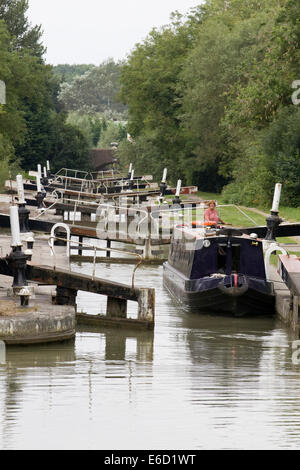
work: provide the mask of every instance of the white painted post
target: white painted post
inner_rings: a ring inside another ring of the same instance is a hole
[[[37,192],[41,192],[41,182],[39,172],[36,177],[37,185]]]
[[[50,171],[50,163],[48,159],[47,162],[47,170]]]
[[[20,237],[20,229],[19,222],[18,207],[16,206],[11,206],[10,209],[10,222],[11,228],[12,242],[11,246],[14,247],[22,246],[21,238]]]
[[[42,168],[40,164],[37,165],[38,174],[41,179],[42,176]]]
[[[17,175],[16,179],[17,183],[17,188],[18,192],[19,202],[20,204],[24,204],[26,203],[24,193],[24,188],[22,175]]]
[[[278,183],[277,183],[275,187],[273,202],[271,211],[273,212],[277,212],[277,214],[279,210],[279,206],[281,194],[282,184]]]
[[[179,197],[180,195],[181,188],[182,182],[182,180],[178,180],[176,192],[176,197]]]
[[[167,175],[167,168],[165,168],[163,174],[162,183],[166,183]]]
[[[44,177],[45,178],[47,178],[47,172],[46,167],[43,167]]]
[[[130,162],[129,170],[129,174],[131,174],[133,168],[133,164],[131,163]]]
[[[133,169],[131,173],[131,181],[133,181],[134,177],[135,170]]]

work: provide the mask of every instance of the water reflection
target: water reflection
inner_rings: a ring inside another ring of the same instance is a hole
[[[0,340],[0,365],[5,364],[6,362],[6,346],[4,342]]]
[[[131,402],[133,393],[132,380],[136,374],[133,364],[152,363],[154,338],[153,332],[145,332],[108,329],[100,330],[94,327],[87,327],[79,326],[78,330],[77,339],[55,344],[30,346],[26,347],[8,346],[6,350],[6,363],[0,367],[1,382],[0,387],[1,406],[0,433],[0,448],[6,449],[13,448],[40,448],[60,448],[60,444],[55,440],[47,443],[44,436],[39,436],[39,430],[30,427],[30,420],[26,423],[26,416],[31,408],[33,418],[36,405],[42,414],[56,414],[58,400],[63,408],[68,407],[70,401],[73,405],[78,400],[83,403],[87,398],[89,419],[92,420],[99,382],[99,375],[108,381],[119,379],[126,380],[128,401]],[[30,434],[21,437],[17,424],[24,420],[25,413],[25,427],[29,426],[36,440],[35,446],[30,438]],[[84,378],[84,387],[80,387],[81,379],[75,376],[82,373]],[[72,449],[72,441],[67,441]],[[62,395],[57,399],[58,391]]]
[[[154,335],[154,331],[144,331],[124,330],[105,328],[100,328],[92,326],[85,326],[79,325],[76,332],[85,334],[89,333],[97,336],[101,335],[102,348],[104,361],[119,361],[132,360],[140,362],[153,362]]]
[[[41,347],[36,346],[25,348],[9,347],[7,351],[6,364],[0,366],[0,448],[140,449],[277,448],[297,448],[300,444],[300,407],[299,390],[300,366],[293,365],[291,343],[296,337],[275,319],[265,318],[250,319],[191,314],[187,312],[172,299],[162,286],[161,268],[147,266],[137,272],[137,285],[147,285],[156,287],[156,325],[154,333],[79,326],[75,341]],[[132,268],[121,265],[107,268],[99,264],[97,275],[114,279],[117,266],[118,281],[126,283]],[[79,305],[90,313],[99,313],[99,300],[85,292],[79,300]],[[88,273],[90,268],[83,265],[77,268]]]
[[[33,381],[36,374],[40,375],[41,370],[43,370],[43,381],[47,380],[48,395],[50,399],[53,382],[52,369],[64,364],[74,363],[75,359],[74,349],[75,341],[71,340],[60,344],[38,345],[25,347],[11,346],[6,346],[6,360],[0,369],[0,375],[2,379],[0,388],[1,394],[1,406],[2,410],[0,424],[0,437],[2,437],[3,448],[14,448],[14,435],[17,430],[16,425],[20,417],[24,403],[24,392],[28,385],[28,381],[32,381],[32,387],[35,386]]]
[[[246,371],[269,359],[273,365],[289,367],[293,370],[291,343],[298,337],[296,333],[287,328],[276,319],[262,318],[231,318],[219,316],[193,314],[182,311],[182,327],[187,332],[186,339],[191,355],[192,361],[199,364],[213,365],[224,370],[228,368],[242,369]]]
[[[6,352],[6,366],[8,371],[16,371],[26,369],[27,367],[32,368],[41,368],[39,367],[49,368],[59,366],[63,364],[71,364],[75,362],[75,340],[71,339],[60,343],[52,343],[39,345],[23,346],[20,347],[12,345],[7,347]]]
[[[275,320],[264,318],[253,320],[244,318],[231,320],[225,317],[199,316],[186,313],[182,316],[182,325],[186,332],[186,340],[194,367],[191,377],[191,402],[197,410],[202,409],[211,415],[210,424],[213,423],[214,433],[217,439],[210,446],[217,449],[221,442],[222,448],[297,448],[300,443],[300,422],[299,418],[300,406],[299,388],[300,368],[292,363],[292,343],[297,335]]]

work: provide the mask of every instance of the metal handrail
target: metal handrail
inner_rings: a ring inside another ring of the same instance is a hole
[[[60,175],[56,175],[55,179],[52,182],[53,185],[57,184],[60,186],[56,189],[68,190],[70,185],[73,181],[71,180],[77,180],[79,188],[72,190],[75,192],[84,194],[88,195],[90,194],[94,194],[94,189],[96,194],[102,194],[99,189],[104,188],[105,194],[108,195],[109,193],[109,189],[116,180],[109,181],[103,180],[104,181],[92,179],[92,180],[87,179],[87,174],[85,178],[74,178],[70,176]],[[122,187],[122,193],[128,185],[128,180],[124,177],[118,182]],[[140,187],[143,180],[141,179],[135,179],[135,183],[137,187],[137,192],[141,191]],[[149,183],[145,180],[147,186]]]
[[[73,207],[76,203],[78,208],[79,207],[84,206],[82,207],[89,206],[95,206],[96,209],[100,203],[93,201],[89,201],[78,199],[71,199],[67,197],[63,197],[59,200],[63,202],[61,203],[73,205]]]
[[[54,175],[57,176],[63,176],[68,177],[68,172],[72,172],[75,174],[75,178],[76,178],[78,173],[85,175],[85,179],[90,173],[91,177],[93,175],[89,172],[85,172],[87,171],[72,169],[66,168],[62,168]],[[62,174],[63,173],[65,174]]]
[[[49,210],[53,208],[58,202],[59,200],[58,195],[55,190],[52,194],[53,195],[55,194],[56,199],[53,204],[52,204],[48,207],[42,210],[37,216],[33,218],[33,220],[37,220],[38,219],[43,215]]]
[[[104,178],[106,174],[110,174],[112,177],[116,174],[119,175],[117,174],[121,175],[121,172],[119,170],[113,169],[111,170],[99,171],[91,172],[92,178],[97,180],[98,179],[97,176],[100,174],[102,174],[102,179]],[[95,179],[93,176],[94,175],[96,175],[96,177]]]
[[[115,211],[116,209],[126,210],[128,216],[128,212],[131,211],[139,212],[145,214],[145,215],[143,218],[137,225],[139,229],[139,234],[140,232],[140,227],[142,224],[146,219],[148,220],[149,213],[145,210],[140,208],[136,208],[131,206],[129,207],[116,205],[112,205],[108,203],[106,204],[100,203],[98,206],[98,210],[101,208],[103,208],[108,211],[109,209],[113,209]]]
[[[234,204],[230,204],[226,205],[218,205],[218,207],[233,207],[240,211],[241,213],[253,223],[254,223],[255,226],[258,226],[257,222],[249,216],[238,206]]]
[[[164,213],[171,212],[175,213],[176,212],[186,212],[195,210],[195,208],[191,207],[177,207],[173,209],[174,208],[165,208],[162,206],[158,206],[157,210],[151,212],[151,218],[153,218],[153,213],[163,212]],[[253,223],[256,226],[258,226],[257,222],[253,219],[247,214],[238,206],[234,204],[222,204],[224,205],[220,205],[216,206],[219,208],[226,207],[234,207]]]
[[[132,277],[132,288],[136,287],[135,286],[135,274],[138,267],[142,264],[143,260],[142,256],[136,253],[130,251],[122,250],[114,248],[103,248],[95,245],[91,245],[86,243],[64,238],[57,237],[51,234],[48,240],[48,244],[51,250],[54,257],[55,262],[53,268],[56,269],[56,258],[54,246],[54,243],[52,244],[55,240],[69,243],[69,249],[71,252],[71,243],[75,243],[79,246],[90,248],[94,248],[93,269],[93,273],[92,278],[94,281],[95,277],[96,261],[97,255],[97,251],[114,252],[125,254],[129,254],[139,258],[138,262],[135,266],[133,270]],[[71,268],[69,264],[69,269],[71,272]]]

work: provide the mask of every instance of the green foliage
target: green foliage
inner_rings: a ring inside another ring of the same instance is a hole
[[[180,170],[180,154],[186,154],[185,150],[186,142],[180,124],[179,118],[181,91],[178,87],[179,76],[183,68],[186,57],[194,41],[196,26],[200,20],[198,10],[193,17],[185,18],[177,14],[173,16],[171,25],[165,27],[160,30],[154,29],[142,43],[138,44],[130,56],[127,63],[123,66],[121,74],[121,95],[124,101],[129,107],[129,120],[128,125],[129,133],[135,138],[136,146],[141,152],[139,158],[144,165],[141,164],[145,172],[145,164],[149,171],[161,175],[164,167],[169,166],[169,175],[172,179]],[[121,149],[121,153],[132,153],[128,158],[134,160],[134,151],[132,147],[125,147]]]
[[[52,159],[58,148],[61,161],[68,166],[73,166],[74,161],[84,165],[88,164],[87,144],[84,137],[80,132],[65,124],[66,115],[61,112],[56,98],[58,90],[58,80],[53,75],[52,67],[44,64],[42,57],[44,49],[40,41],[41,35],[41,26],[33,26],[29,24],[26,14],[28,7],[28,0],[0,0],[0,79],[6,83],[6,104],[0,107],[0,138],[1,184],[3,178],[7,178],[8,169],[13,172],[18,168],[19,162],[24,170],[35,169],[37,164]],[[70,141],[70,135],[74,135],[74,143]],[[72,155],[69,148],[73,151]]]
[[[269,127],[264,137],[262,144],[266,157],[265,166],[272,175],[273,183],[281,181],[283,185],[283,192],[282,203],[296,207],[300,205],[300,113],[300,109],[292,105],[284,108],[279,111],[275,120]]]
[[[222,162],[227,161],[229,154],[232,158],[232,148],[229,144],[232,139],[231,129],[223,128],[223,122],[228,104],[228,99],[232,85],[238,81],[246,73],[240,63],[247,61],[249,57],[257,47],[262,27],[262,20],[267,20],[255,11],[250,10],[248,18],[242,19],[235,17],[232,11],[228,9],[221,15],[209,16],[199,29],[198,41],[189,55],[182,73],[184,96],[182,101],[183,105],[181,117],[186,136],[195,156],[194,163],[200,170],[215,164],[217,171]],[[245,6],[243,16],[245,15]]]
[[[168,167],[168,182],[173,183],[180,177],[184,183],[198,185],[201,191],[220,191],[225,184],[222,197],[228,202],[270,207],[274,185],[278,181],[283,183],[282,203],[299,207],[300,185],[300,108],[291,104],[292,83],[299,79],[300,41],[299,4],[294,0],[208,0],[185,15],[173,14],[169,25],[151,31],[144,41],[136,45],[126,62],[115,62],[111,59],[97,67],[90,65],[62,65],[52,68],[42,62],[41,27],[30,25],[26,17],[28,0],[0,0],[0,78],[7,84],[7,105],[0,107],[0,157],[4,176],[13,162],[21,162],[24,169],[32,169],[39,161],[52,160],[56,169],[62,166],[84,168],[89,166],[88,149],[95,146],[110,147],[111,142],[119,142],[118,157],[125,166],[132,162],[139,173],[151,173],[159,181],[164,167]],[[127,142],[126,135],[129,131],[135,143]]]
[[[90,116],[85,114],[78,114],[80,113],[74,111],[69,113],[66,122],[79,129],[85,137],[90,147],[93,147],[93,134],[91,120]]]
[[[54,131],[56,137],[52,149],[52,153],[53,157],[51,163],[51,167],[53,171],[57,171],[62,168],[73,168],[83,170],[91,170],[89,155],[89,148],[88,143],[83,134],[79,129],[69,124],[65,123],[64,117],[61,115],[56,115]]]
[[[275,182],[281,181],[283,185],[283,203],[299,205],[299,128],[298,110],[291,105],[292,81],[299,79],[300,37],[299,6],[292,0],[208,0],[185,17],[174,14],[170,25],[158,30],[153,30],[143,42],[136,45],[121,73],[121,96],[129,107],[128,131],[135,138],[135,146],[125,142],[118,148],[119,157],[125,164],[132,160],[137,168],[146,168],[159,178],[164,166],[168,166],[170,180],[174,180],[180,175],[186,183],[197,184],[201,190],[218,191],[225,185],[224,196],[228,202],[266,205],[270,204]]]
[[[45,51],[45,49],[41,42],[42,31],[40,25],[32,26],[29,22],[26,13],[28,9],[28,0],[0,0],[0,20],[4,20],[8,31],[10,33],[12,40],[11,45],[15,51],[26,50],[31,52],[29,53],[41,59]]]
[[[144,174],[152,174],[155,181],[161,181],[164,166],[168,166],[168,182],[172,182],[175,183],[180,177],[182,173],[171,160],[167,162],[166,158],[163,160],[159,158],[160,154],[160,148],[154,145],[150,137],[142,135],[136,138],[134,144],[124,139],[120,144],[117,153],[119,159],[122,165],[126,167],[132,162],[137,173]]]
[[[222,124],[225,132],[231,136],[231,147],[234,157],[226,169],[234,179],[234,183],[228,186],[224,192],[227,200],[252,201],[259,204],[270,204],[275,182],[283,182],[282,204],[299,205],[299,176],[300,172],[299,159],[299,110],[291,104],[292,82],[298,78],[300,26],[295,17],[295,3],[288,1],[274,2],[271,9],[270,2],[264,12],[259,14],[258,18],[264,18],[257,46],[253,47],[239,66],[243,72],[231,87],[228,93],[228,103]]]
[[[0,134],[0,190],[3,190],[5,182],[10,176],[15,179],[16,174],[21,170],[16,159],[14,155],[14,150],[8,138]]]
[[[119,79],[122,66],[121,62],[114,62],[112,58],[97,67],[94,67],[82,75],[75,77],[72,82],[66,82],[62,83],[60,93],[58,98],[64,107],[66,111],[78,111],[84,114],[106,113],[109,118],[121,118],[125,116],[126,112],[126,108],[120,101],[118,97],[120,86]]]
[[[270,203],[274,189],[274,177],[271,172],[266,166],[266,157],[260,151],[260,143],[254,143],[246,147],[238,158],[235,159],[235,164],[232,171],[233,181],[225,187],[222,193],[225,202],[228,203],[240,204],[251,207],[256,206],[268,206]]]
[[[83,114],[75,111],[69,113],[66,122],[77,128],[82,132],[88,144],[89,148],[110,148],[112,142],[120,142],[125,139],[127,136],[126,126],[119,122],[107,121],[105,117],[101,118],[100,113],[92,116],[88,114]]]
[[[148,174],[153,174],[155,180],[159,180],[162,175],[161,166],[157,165],[159,150],[153,145],[151,145],[151,141],[149,142],[145,136],[141,136],[136,139],[134,144],[126,140],[122,141],[119,146],[117,151],[117,155],[123,167],[128,167],[130,163],[133,163],[136,173],[144,174],[145,172]]]
[[[106,129],[102,131],[97,147],[100,148],[109,148],[111,147],[111,143],[115,142],[118,143],[125,140],[127,136],[126,126],[121,123],[117,123],[112,121],[107,124]]]
[[[104,129],[103,124],[107,125],[99,118],[101,117],[93,117],[89,116],[90,130],[91,128],[92,146],[95,147],[96,147],[100,139],[101,134]]]
[[[72,64],[74,65],[66,64],[60,64],[58,65],[53,67],[53,71],[55,75],[61,83],[65,82],[70,83],[77,77],[83,75],[87,72],[91,71],[95,66],[96,65],[91,64]]]

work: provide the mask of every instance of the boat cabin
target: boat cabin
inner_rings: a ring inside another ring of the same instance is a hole
[[[175,228],[169,254],[168,263],[189,279],[197,279],[215,274],[225,275],[238,274],[243,274],[252,277],[262,279],[266,279],[262,239],[258,239],[255,234],[251,235],[243,234],[236,229],[220,229],[178,226]]]

